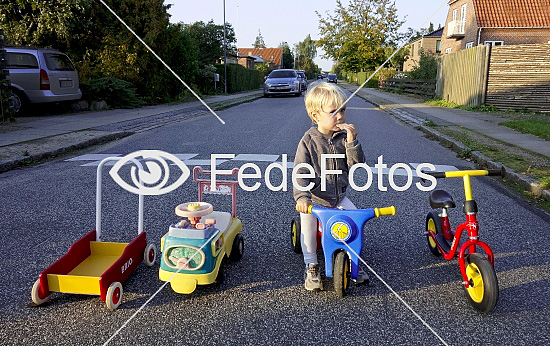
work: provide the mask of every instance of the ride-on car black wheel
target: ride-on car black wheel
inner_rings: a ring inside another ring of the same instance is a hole
[[[436,235],[442,233],[442,223],[441,216],[440,218],[436,211],[432,211],[427,214],[426,220],[426,231],[433,231]],[[441,253],[438,248],[434,239],[433,239],[427,234],[426,234],[429,250],[436,256],[441,256]]]
[[[468,299],[471,305],[477,310],[484,313],[489,313],[494,309],[499,295],[499,289],[496,274],[490,261],[484,256],[478,253],[471,253],[466,259],[466,273],[469,283],[469,288],[464,287]]]
[[[298,254],[302,253],[301,244],[301,228],[300,217],[296,217],[298,218],[293,219],[291,223],[291,246],[293,251]]]
[[[347,290],[349,286],[350,276],[350,262],[348,254],[344,251],[339,251],[335,257],[333,268],[334,289],[338,296],[343,298],[347,294]]]
[[[231,253],[229,257],[230,260],[235,262],[238,261],[242,258],[244,250],[244,240],[241,234],[240,233],[235,236],[235,237],[233,241]]]
[[[223,260],[219,268],[218,273],[215,280],[212,284],[211,286],[215,287],[218,286],[222,284],[224,280],[224,265]]]

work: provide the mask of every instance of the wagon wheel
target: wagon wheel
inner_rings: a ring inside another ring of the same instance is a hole
[[[156,257],[156,247],[152,244],[148,244],[145,249],[144,252],[144,257],[143,259],[146,266],[150,267],[154,265]]]
[[[37,279],[33,285],[31,292],[31,298],[34,304],[39,305],[43,304],[44,303],[50,299],[51,294],[50,294],[43,298],[40,297],[39,292],[40,283],[40,279]]]
[[[115,310],[120,304],[122,300],[123,289],[121,283],[119,282],[113,282],[109,287],[107,292],[106,301],[107,308],[110,310]]]

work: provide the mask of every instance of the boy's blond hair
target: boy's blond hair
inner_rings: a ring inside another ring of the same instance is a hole
[[[312,115],[313,112],[319,113],[319,112],[323,111],[323,106],[330,106],[334,105],[339,108],[347,98],[341,88],[334,84],[326,82],[320,82],[311,85],[306,94],[304,100],[308,115],[315,124],[315,120]]]

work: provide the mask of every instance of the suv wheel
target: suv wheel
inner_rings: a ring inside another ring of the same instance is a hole
[[[9,105],[13,112],[14,112],[14,116],[18,116],[22,114],[26,110],[27,106],[27,104],[25,96],[23,96],[21,92],[12,89],[11,96],[10,94],[9,101]]]

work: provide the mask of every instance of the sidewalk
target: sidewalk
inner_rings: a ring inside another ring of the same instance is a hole
[[[437,107],[426,105],[411,97],[367,88],[363,88],[355,95],[361,98],[413,126],[435,137],[442,143],[459,152],[469,149],[463,144],[454,140],[430,127],[424,126],[425,120],[431,120],[437,125],[456,125],[542,155],[550,159],[550,142],[529,134],[524,134],[499,124],[507,119],[479,112],[474,112],[456,109]],[[542,189],[539,183],[532,178],[515,172],[511,168],[504,167],[507,178],[524,187],[536,195],[544,197],[546,200],[550,200],[550,191]],[[493,169],[500,169],[503,165],[490,159],[481,153],[473,151],[471,156],[478,164]],[[357,86],[345,83],[339,84],[344,88],[352,92],[356,90]]]
[[[133,134],[205,114],[210,114],[207,108],[199,101],[177,104],[150,106],[137,109],[118,109],[96,112],[83,112],[71,114],[33,118],[19,118],[17,123],[0,125],[0,173],[28,163],[34,162],[72,150],[80,149],[89,146],[110,141]],[[259,98],[263,95],[261,89],[237,94],[212,96],[203,100],[215,110],[232,106]]]

